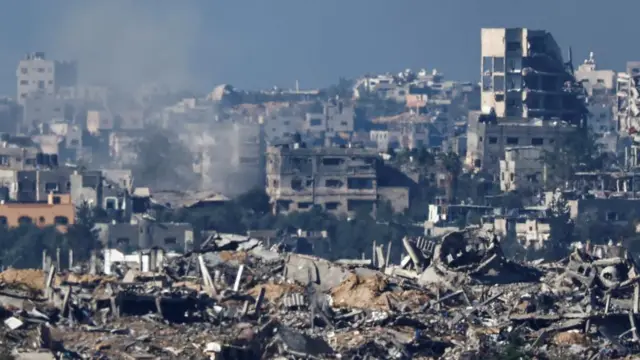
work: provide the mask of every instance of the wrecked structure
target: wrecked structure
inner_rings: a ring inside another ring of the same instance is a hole
[[[377,199],[377,167],[379,160],[374,150],[359,148],[306,148],[303,143],[275,145],[267,149],[267,193],[271,199],[275,212],[306,211],[317,205],[328,211],[339,213],[354,212],[357,208],[366,206],[373,209]]]
[[[483,113],[494,113],[497,118],[523,118],[560,119],[577,125],[583,120],[584,110],[583,100],[571,89],[575,79],[563,59],[561,50],[551,34],[545,31],[522,28],[501,28],[491,29],[483,28],[481,37],[482,48],[482,90],[481,99]]]
[[[96,259],[62,271],[60,262],[42,264],[47,271],[7,269],[0,274],[0,316],[4,324],[0,332],[3,347],[19,358],[34,356],[45,358],[202,359],[274,358],[299,359],[425,359],[430,358],[453,359],[502,358],[507,348],[523,357],[552,358],[568,354],[581,358],[616,358],[638,353],[636,325],[640,304],[638,267],[622,247],[612,246],[584,247],[558,263],[517,264],[504,258],[497,239],[475,228],[448,233],[440,241],[404,238],[401,245],[407,253],[396,266],[389,257],[390,249],[374,245],[370,259],[329,261],[310,256],[278,252],[277,245],[270,249],[256,239],[240,236],[216,236],[207,240],[199,250],[182,255],[152,256],[145,261],[114,264],[112,275],[100,275]],[[516,349],[512,344],[525,344]]]

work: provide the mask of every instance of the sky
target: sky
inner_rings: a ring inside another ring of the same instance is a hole
[[[335,83],[339,77],[354,77],[365,73],[396,72],[406,69],[435,68],[454,80],[478,81],[480,62],[480,28],[485,27],[525,27],[550,31],[564,51],[572,46],[575,66],[593,51],[600,68],[624,69],[627,60],[640,60],[640,46],[631,46],[637,27],[634,14],[640,13],[640,0],[538,0],[534,2],[515,0],[189,0],[90,0],[26,0],[16,1],[4,0],[0,21],[0,93],[11,95],[15,92],[15,73],[18,60],[29,51],[45,51],[48,58],[79,60],[81,83],[115,84],[124,88],[131,88],[142,82],[155,82],[169,85],[175,88],[208,91],[217,84],[228,83],[238,88],[251,89],[273,87],[293,88],[297,79],[302,88],[320,87]]]

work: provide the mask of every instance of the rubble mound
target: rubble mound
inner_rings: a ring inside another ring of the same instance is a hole
[[[45,274],[42,270],[30,269],[16,269],[10,268],[0,273],[0,283],[5,285],[19,287],[34,291],[43,290],[45,278]]]
[[[385,291],[387,291],[388,283],[382,276],[377,274],[370,276],[359,276],[354,273],[350,273],[347,277],[340,285],[332,289],[331,294],[333,301],[333,306],[339,308],[358,308],[381,309],[388,309]]]
[[[264,297],[270,302],[275,303],[287,294],[290,293],[303,293],[303,289],[300,285],[294,284],[269,282],[264,284],[259,284],[252,288],[248,291],[248,295],[257,298],[260,293],[263,287],[265,291]]]

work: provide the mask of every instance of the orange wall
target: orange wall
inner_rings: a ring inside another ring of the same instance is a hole
[[[0,222],[5,223],[10,227],[15,227],[20,224],[19,219],[24,216],[32,219],[33,224],[39,227],[55,225],[55,218],[59,216],[63,216],[67,218],[69,224],[73,224],[75,220],[75,208],[73,204],[28,204],[12,203],[10,204],[0,204]],[[4,221],[6,217],[6,222]]]

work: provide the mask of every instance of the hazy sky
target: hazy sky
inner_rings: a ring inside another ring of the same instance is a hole
[[[594,52],[601,68],[623,69],[627,60],[640,59],[640,46],[632,46],[638,27],[636,19],[640,9],[639,0],[539,0],[532,2],[513,0],[154,0],[120,1],[116,0],[5,0],[0,15],[0,92],[14,95],[16,63],[25,52],[42,50],[56,59],[79,59],[81,81],[118,83],[126,86],[153,79],[179,86],[207,90],[220,83],[229,83],[241,88],[254,88],[274,86],[292,87],[297,78],[302,87],[322,86],[335,82],[339,76],[353,77],[368,72],[398,71],[407,68],[438,68],[450,78],[476,81],[479,77],[479,40],[481,27],[528,27],[550,31],[563,49],[573,46],[574,64],[581,62],[590,50]]]

